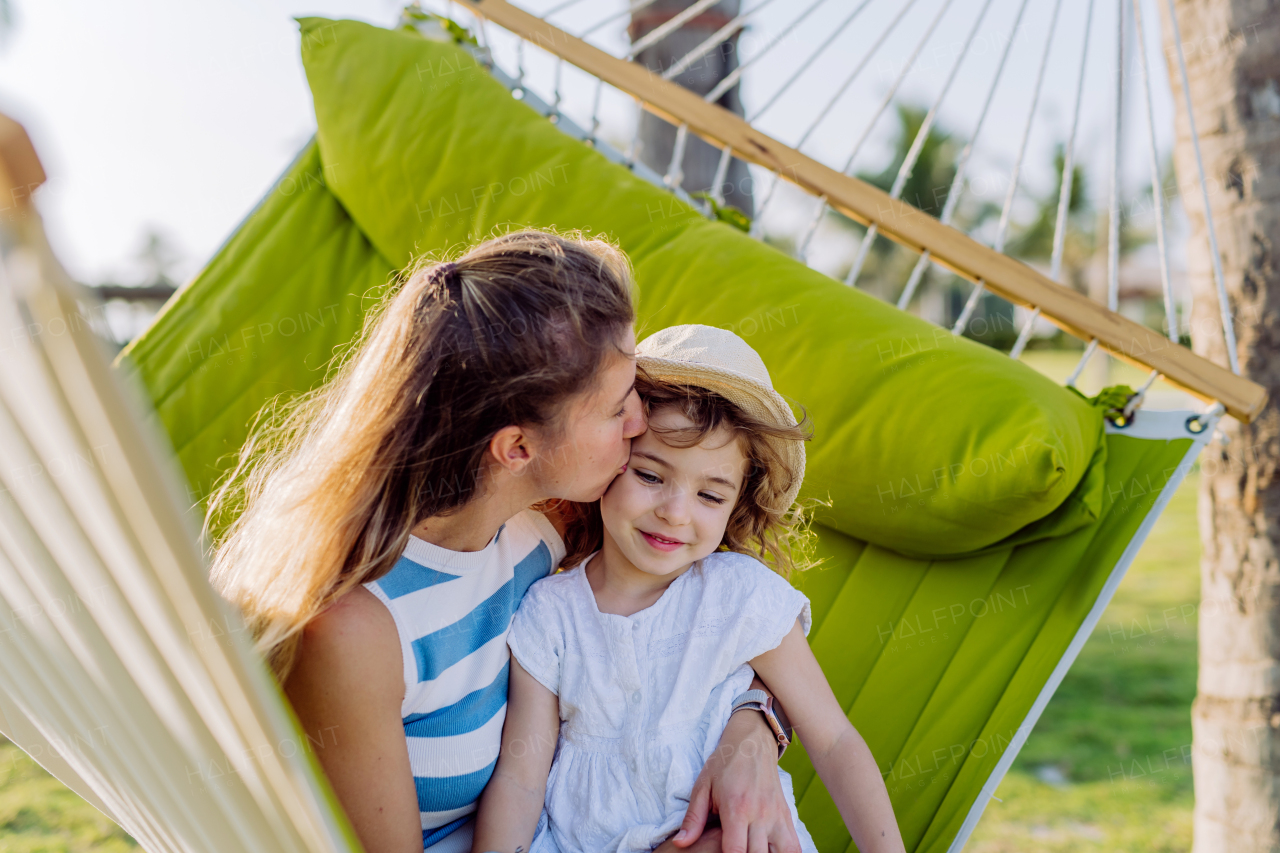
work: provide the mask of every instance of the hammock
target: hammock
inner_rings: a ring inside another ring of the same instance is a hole
[[[303,20],[304,58],[316,103],[319,133],[209,264],[108,371],[76,304],[84,305],[48,252],[33,212],[6,227],[0,305],[14,327],[34,330],[0,383],[5,471],[0,557],[0,729],[152,850],[358,850],[313,759],[317,744],[303,737],[236,619],[210,590],[164,447],[170,447],[199,500],[243,440],[249,419],[271,396],[315,386],[331,354],[359,329],[366,297],[417,252],[447,252],[503,226],[528,225],[607,231],[635,260],[643,330],[686,321],[735,326],[763,355],[780,390],[807,405],[819,429],[805,494],[833,498],[817,529],[827,566],[797,579],[815,607],[811,643],[835,691],[879,761],[909,850],[959,850],[1103,610],[1146,535],[1225,411],[1247,420],[1265,399],[1260,388],[1059,285],[1047,278],[878,191],[787,148],[719,109],[504,3],[484,0],[475,7],[514,34],[558,55],[677,121],[676,154],[692,131],[769,165],[843,212],[992,290],[1035,308],[1091,343],[1143,363],[1213,403],[1205,413],[1144,411],[1131,398],[1111,418],[1004,355],[935,328],[815,272],[700,212],[680,190],[679,167],[660,175],[596,138],[596,121],[578,123],[493,61],[489,51],[346,22]],[[783,761],[795,778],[801,814],[821,850],[851,849],[848,833],[804,755],[802,739]],[[1008,422],[1042,438],[1028,452],[1050,468],[1002,463],[1011,450]],[[13,187],[38,181],[8,146],[0,148]],[[927,480],[934,467],[913,459],[946,459],[978,477]],[[866,446],[892,457],[869,492],[856,476],[878,463]],[[931,439],[903,447],[901,431]]]

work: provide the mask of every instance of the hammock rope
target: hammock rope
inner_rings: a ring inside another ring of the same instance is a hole
[[[1211,213],[1207,182],[1190,95],[1190,85],[1183,51],[1179,25],[1172,0],[1166,0],[1174,39],[1181,84],[1197,170],[1197,174],[1210,248],[1210,253],[1226,350],[1231,371],[1239,376],[1240,370],[1233,318],[1230,309],[1230,302],[1225,287],[1225,281],[1215,227]]]
[[[695,134],[721,149],[709,198],[721,203],[725,195],[724,181],[733,158],[765,170],[762,197],[748,231],[763,239],[763,221],[771,212],[781,180],[793,183],[812,198],[853,218],[878,236],[887,236],[975,284],[1030,310],[1032,324],[1042,316],[1088,342],[1095,336],[1108,351],[1143,364],[1150,352],[1161,351],[1161,374],[1209,402],[1222,401],[1232,415],[1248,417],[1261,406],[1262,392],[1247,384],[1231,384],[1231,370],[1192,368],[1186,348],[1163,349],[1146,328],[1130,320],[1087,308],[1048,276],[1029,268],[998,263],[990,246],[984,254],[972,238],[945,236],[950,223],[910,215],[911,208],[887,193],[873,191],[854,178],[760,132],[749,120],[732,118],[713,109],[701,115],[661,74],[649,81],[622,69],[623,57],[579,41],[504,0],[470,0],[468,10],[495,21],[518,40],[526,40],[560,61],[566,61],[632,99],[638,114],[650,112],[669,122],[686,147],[688,134]],[[751,113],[751,120],[780,100],[821,55],[829,54],[844,21],[863,8],[860,2],[812,35],[811,42],[821,49],[807,50],[797,69]],[[740,81],[742,72],[774,49],[786,34],[798,31],[801,20],[812,21],[823,0],[814,1],[768,25],[781,31],[769,32],[767,42],[707,95],[715,98]],[[806,214],[796,235],[794,254],[806,259],[812,244],[813,217]],[[824,90],[823,102],[839,104],[831,95],[846,75],[827,74],[815,85]],[[664,163],[663,185],[677,191],[681,164],[673,159]],[[637,167],[639,125],[622,161]],[[1034,329],[1023,326],[1011,355],[1020,355]],[[734,16],[736,29],[747,14],[763,21],[759,7]],[[834,106],[805,121],[806,128],[837,111]],[[913,296],[927,266],[921,266],[910,289],[907,297]],[[599,110],[594,110],[589,142],[598,134]],[[838,58],[852,57],[850,67],[863,60],[862,52],[849,52]],[[695,45],[700,52],[708,49],[706,37]],[[973,147],[964,156],[972,159],[981,150]],[[713,215],[714,206],[700,205],[706,215]],[[901,54],[919,52],[904,45]],[[1072,164],[1079,155],[1073,142]],[[956,170],[972,168],[957,161]],[[1066,238],[1055,226],[1057,241]]]
[[[1112,153],[1108,232],[1108,288],[1107,303],[1109,310],[1116,311],[1118,306],[1122,215],[1120,195],[1120,172],[1124,93],[1123,85],[1125,54],[1125,9],[1124,0],[1117,0],[1117,15],[1116,55],[1113,70],[1114,94],[1114,109],[1112,125]],[[1065,384],[1073,388],[1083,370],[1098,348],[1098,343],[1095,337],[1089,343]],[[1029,337],[1030,327],[1037,315],[1033,314],[1019,339],[1019,344],[1025,345],[1025,338]],[[1021,347],[1015,346],[1016,351],[1021,352]]]
[[[755,63],[771,52],[772,48],[783,42],[792,31],[822,5],[827,0],[816,0],[812,4],[785,26],[780,33],[749,59],[740,62],[738,66],[730,71],[703,99],[708,103],[715,103],[740,80],[744,72]],[[725,145],[722,149],[711,191],[713,199],[719,204],[723,204],[725,200],[723,186],[733,154],[732,146]],[[642,112],[643,107],[637,104]]]
[[[842,171],[846,174],[850,174],[855,159],[881,116],[891,103],[898,90],[939,23],[955,0],[945,0],[913,51],[904,62],[900,72],[869,119],[862,134],[855,143]],[[902,8],[864,58],[864,64],[882,44],[913,4],[914,0],[910,1]],[[768,195],[762,204],[758,217],[762,219],[779,183],[776,177]],[[826,197],[819,197],[816,208],[815,223],[820,220],[827,204]],[[825,116],[821,114],[810,128],[810,133]],[[865,7],[865,3],[855,9],[855,14]],[[762,114],[762,109],[755,116]]]
[[[747,118],[748,123],[753,124],[773,106],[797,81],[860,14],[872,0],[864,0],[856,6],[812,53],[801,64],[764,104]],[[753,224],[753,233],[759,237],[758,224],[761,223],[779,185],[780,176],[775,174],[764,198],[757,209]],[[914,4],[917,0],[908,0],[906,6],[890,24],[870,50],[864,53],[864,64],[893,29],[907,9]],[[808,135],[821,121],[824,116],[820,114],[807,130],[797,147],[803,144]]]
[[[957,159],[956,170],[939,220],[945,224],[950,225],[966,185],[966,175],[973,151],[988,114],[1029,1],[1022,0],[1007,38],[997,68],[987,92],[973,131]],[[917,261],[899,298],[896,306],[901,310],[906,310],[930,262],[932,251],[925,249]]]
[[[839,173],[793,148],[774,152],[772,140],[761,148],[746,130],[759,134],[751,122],[782,99],[819,58],[830,53],[845,20],[866,9],[862,3],[854,4],[811,38],[819,50],[805,50],[797,68],[789,70],[783,85],[771,90],[757,110],[739,123],[727,122],[715,111],[702,116],[673,91],[661,90],[611,64],[624,58],[575,40],[534,14],[525,13],[503,0],[472,0],[467,9],[494,20],[519,40],[526,40],[553,56],[557,64],[568,61],[595,78],[603,90],[604,82],[632,99],[638,115],[648,110],[672,124],[678,143],[687,152],[687,137],[692,132],[716,146],[721,154],[709,196],[713,202],[723,202],[725,189],[723,183],[733,158],[765,170],[763,188],[749,231],[756,238],[764,238],[764,219],[771,214],[781,180],[794,183],[815,200],[815,215],[805,214],[791,253],[807,263],[815,227],[825,206],[834,207],[873,231],[873,241],[885,235],[921,254],[928,251],[928,263],[944,266],[980,287],[1028,308],[1030,317],[1020,330],[1011,355],[1020,356],[1042,315],[1087,342],[1102,333],[1098,346],[1139,363],[1148,358],[1144,353],[1161,350],[1146,328],[1128,319],[1107,320],[1060,296],[1061,291],[1043,291],[1054,280],[1048,275],[992,262],[994,255],[973,254],[973,241],[953,243],[924,220],[910,215],[907,207],[887,193],[881,194],[898,206],[877,206],[876,195],[852,190],[852,186],[832,178],[837,174],[850,176],[848,167]],[[1210,402],[1222,400],[1234,416],[1257,410],[1262,395],[1247,386],[1234,387],[1222,377],[1232,371],[1211,371],[1213,391],[1206,394],[1206,378],[1189,366],[1188,353],[1176,349],[1161,362],[1162,375]],[[732,71],[707,97],[717,97],[740,82],[742,72],[773,50],[789,32],[797,32],[803,19],[811,21],[824,0],[815,1],[768,24],[781,30],[770,31],[762,48]],[[804,120],[805,131],[836,111],[845,74],[828,74],[816,85],[823,90],[824,109]],[[763,3],[716,25],[721,31],[740,32],[747,16],[758,20]],[[664,165],[663,183],[674,192],[681,177],[681,162],[673,158]],[[909,298],[899,301],[909,304],[928,265],[918,265],[911,276],[916,282],[903,290]],[[629,166],[637,164],[640,122],[624,159]],[[903,46],[900,55],[911,55],[903,70],[913,68],[924,45]],[[599,132],[599,100],[595,100],[588,141],[595,143]],[[884,110],[878,110],[860,136],[869,136]],[[705,55],[711,40],[700,37],[693,53]],[[865,58],[860,52],[833,59],[858,64]],[[564,95],[553,90],[553,103],[558,113]],[[941,24],[930,22],[928,35],[936,36]],[[1242,405],[1240,394],[1255,394],[1251,401]],[[714,207],[699,204],[705,215],[712,215]],[[688,65],[693,58],[686,53],[677,63]],[[1070,151],[1073,163],[1079,155],[1074,141]],[[1055,228],[1056,241],[1065,240],[1065,233]],[[963,261],[951,249],[963,247]],[[973,158],[978,150],[971,146],[966,157]],[[1079,115],[1073,115],[1073,123],[1079,133]],[[902,90],[898,82],[890,98]],[[1079,101],[1073,103],[1074,112],[1080,109]],[[821,169],[831,169],[833,174],[823,174]],[[856,263],[849,272],[860,272]],[[871,248],[866,240],[859,248]],[[1087,16],[1092,23],[1092,5]],[[659,82],[670,83],[659,74]],[[625,48],[617,53],[631,55]],[[962,169],[957,157],[956,170]]]
[[[958,55],[953,63],[947,78],[922,122],[900,167],[890,191],[891,198],[899,199],[912,173],[927,140],[940,108],[965,59],[993,0],[985,0]],[[854,261],[845,279],[845,285],[853,286],[856,282],[869,251],[878,235],[878,225],[873,223],[865,233]]]
[[[1020,182],[1022,169],[1043,88],[1051,48],[1054,43],[1061,10],[1062,0],[1056,0],[1045,40],[1032,97],[1009,181],[993,246],[996,251],[1002,253],[1011,217],[1012,208]],[[954,335],[963,333],[985,289],[981,280],[976,281],[966,303],[951,330]]]
[[[1155,218],[1159,266],[1166,318],[1167,333],[1171,341],[1178,341],[1177,311],[1174,302],[1170,276],[1164,207],[1163,181],[1160,173],[1159,158],[1156,143],[1156,129],[1149,68],[1147,58],[1140,0],[1134,0],[1133,5],[1136,41],[1143,88],[1148,144],[1147,150],[1152,186],[1152,199]]]
[[[1117,311],[1120,249],[1120,171],[1122,114],[1123,104],[1123,69],[1124,53],[1123,0],[1119,0],[1116,58],[1113,70],[1114,96],[1114,107],[1112,127],[1112,153],[1108,227],[1108,310]],[[1020,357],[1028,343],[1041,312],[1037,306],[1027,318],[1010,352],[1010,356],[1016,359]],[[1092,340],[1076,367],[1065,384],[1073,387],[1075,382],[1096,345]],[[1055,281],[1060,279],[1056,267],[1051,276]],[[1058,243],[1058,237],[1055,231],[1055,251]],[[1062,205],[1060,198],[1059,208],[1060,220]],[[1089,14],[1092,21],[1092,0]]]
[[[764,0],[754,8],[735,17],[678,60],[669,68],[660,75],[665,79],[671,80],[687,69],[694,63],[745,27],[747,22],[755,15],[771,4],[775,0]]]
[[[850,86],[866,67],[903,18],[915,4],[916,0],[908,0],[868,50],[864,52],[863,58],[847,76],[802,135],[795,146],[801,151],[811,135],[831,112]],[[802,261],[806,260],[809,245],[828,209],[826,196],[822,196],[817,201],[813,214],[798,244],[797,255]],[[868,5],[869,0],[865,0],[853,11],[855,16]]]

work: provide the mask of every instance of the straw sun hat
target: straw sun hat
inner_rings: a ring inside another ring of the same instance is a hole
[[[670,327],[657,332],[639,344],[636,351],[638,366],[655,380],[705,388],[719,394],[755,418],[787,426],[797,426],[797,421],[788,403],[774,390],[768,371],[759,355],[742,338],[727,330],[703,325],[691,324]],[[790,489],[785,493],[783,506],[790,507],[797,498],[804,475],[806,458],[804,442],[768,438],[796,476]]]

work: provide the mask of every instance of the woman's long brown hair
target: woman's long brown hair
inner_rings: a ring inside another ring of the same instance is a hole
[[[239,607],[277,677],[284,681],[296,660],[302,629],[323,609],[356,586],[382,577],[396,564],[417,522],[457,510],[483,491],[483,461],[491,436],[507,425],[558,430],[558,413],[571,396],[592,390],[600,366],[635,320],[633,292],[627,258],[606,242],[524,230],[482,243],[449,264],[418,264],[369,319],[360,338],[329,380],[317,389],[260,417],[235,466],[212,496],[207,530],[226,530],[215,544],[211,578],[217,590]]]

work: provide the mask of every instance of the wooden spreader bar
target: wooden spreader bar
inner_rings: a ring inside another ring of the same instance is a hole
[[[1268,394],[1263,386],[1239,376],[1159,334],[1054,281],[1021,262],[1000,253],[869,184],[832,169],[754,129],[739,116],[632,62],[617,58],[502,0],[467,0],[471,9],[521,38],[561,58],[639,100],[645,108],[677,126],[682,124],[717,147],[730,146],[737,157],[764,167],[815,196],[824,197],[833,208],[865,225],[876,224],[882,234],[917,252],[929,249],[935,262],[1019,305],[1041,309],[1042,314],[1067,332],[1086,341],[1096,338],[1105,350],[1128,362],[1159,371],[1167,380],[1206,401],[1220,401],[1230,415],[1247,423],[1261,411]]]

